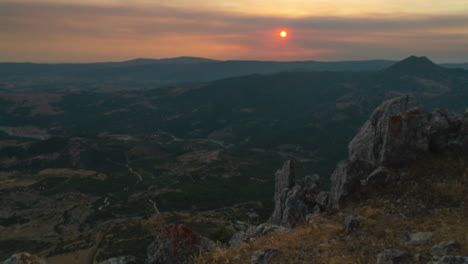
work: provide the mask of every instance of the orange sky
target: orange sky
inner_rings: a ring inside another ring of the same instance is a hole
[[[404,1],[400,0],[343,0],[339,1],[317,0],[250,0],[223,1],[218,0],[21,0],[0,0],[0,61],[66,62],[118,61],[140,57],[159,58],[182,56],[195,56],[219,59],[298,60],[400,59],[409,55],[426,55],[438,62],[453,62],[468,61],[468,0],[447,0],[443,1],[423,0]],[[289,31],[288,39],[280,39],[277,34],[284,28]]]

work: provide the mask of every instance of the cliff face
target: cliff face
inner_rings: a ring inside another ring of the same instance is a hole
[[[403,96],[386,101],[374,111],[370,118],[364,125],[349,145],[349,160],[340,162],[331,177],[331,185],[329,207],[338,207],[354,192],[361,186],[368,186],[381,187],[386,184],[399,181],[399,170],[403,169],[413,161],[429,156],[440,155],[452,157],[468,155],[468,114],[462,117],[448,111],[438,109],[429,114],[412,96]]]
[[[302,181],[295,181],[294,161],[287,161],[281,169],[275,174],[276,182],[274,198],[275,208],[269,223],[290,228],[295,226],[326,207],[337,208],[359,190],[377,189],[393,183],[397,183],[405,170],[412,162],[430,157],[439,156],[446,158],[468,155],[468,112],[463,117],[445,110],[437,109],[430,113],[426,112],[413,96],[403,96],[383,102],[372,114],[349,145],[349,159],[339,162],[331,177],[331,185],[330,192],[318,193],[319,176],[308,176]]]

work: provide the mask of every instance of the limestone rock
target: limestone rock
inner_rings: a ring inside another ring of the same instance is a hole
[[[363,191],[374,188],[381,188],[389,184],[396,183],[399,179],[399,172],[413,161],[426,156],[441,154],[457,157],[468,154],[468,114],[462,118],[448,111],[439,109],[427,114],[413,96],[403,96],[386,101],[374,111],[370,118],[363,126],[349,145],[349,155],[348,160],[340,162],[331,177],[331,188],[328,206],[337,208],[353,194],[358,190],[363,189]]]
[[[395,249],[387,249],[377,255],[377,264],[392,264],[405,263],[409,263],[410,259],[410,255],[408,253]]]
[[[436,256],[440,256],[445,255],[455,248],[459,247],[459,245],[455,240],[451,240],[449,241],[445,241],[433,246],[431,249],[431,255]]]
[[[388,163],[397,164],[400,162],[406,162],[407,158],[413,157],[414,150],[427,150],[428,143],[423,134],[422,129],[418,130],[420,133],[413,133],[414,129],[423,128],[423,121],[426,119],[423,108],[416,100],[413,96],[403,96],[386,101],[374,111],[370,118],[364,125],[349,145],[349,160],[362,160],[372,164],[375,168],[379,165]],[[402,153],[402,147],[403,145],[406,153]]]
[[[252,226],[248,228],[248,229],[244,231],[240,231],[234,234],[232,238],[230,239],[229,244],[232,247],[236,247],[240,246],[242,243],[250,243],[267,234],[281,232],[285,232],[289,229],[279,226],[268,223],[265,223],[257,226]]]
[[[434,262],[434,264],[468,264],[468,256],[443,256],[443,257],[438,260],[439,261]]]
[[[431,239],[433,235],[433,233],[431,232],[417,232],[419,233],[414,233],[409,235],[409,239],[408,243],[412,245],[420,245],[427,244]]]
[[[2,263],[4,264],[46,264],[46,261],[34,255],[29,254],[29,253],[24,252],[22,253],[18,253],[13,255],[9,258]]]
[[[349,233],[355,230],[356,230],[361,226],[363,221],[366,220],[366,217],[358,216],[347,216],[345,219],[345,230],[348,234]]]
[[[274,248],[269,248],[261,250],[254,252],[254,253],[251,259],[251,264],[268,264],[277,252],[278,250]]]
[[[116,257],[105,260],[106,261],[99,262],[99,264],[124,264],[137,263],[137,259],[135,257],[131,256],[122,256],[120,257]]]
[[[274,211],[268,222],[272,224],[290,228],[306,220],[306,216],[314,211],[314,208],[317,204],[314,197],[320,192],[319,185],[319,175],[307,176],[301,181],[295,181],[295,169],[293,161],[290,160],[285,162],[282,169],[276,173],[276,179],[274,199],[275,205]]]
[[[147,249],[148,260],[148,264],[169,264],[190,263],[191,256],[212,250],[213,245],[210,241],[194,232],[188,227],[186,225],[178,224],[171,224],[165,228],[159,236],[151,243]]]

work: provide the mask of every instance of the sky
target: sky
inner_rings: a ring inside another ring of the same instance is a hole
[[[384,59],[400,60],[410,55],[426,56],[437,62],[468,62],[468,0],[249,0],[22,0],[0,0],[0,62],[78,62],[121,61],[136,58],[165,58],[183,56],[193,56],[224,60],[279,60],[283,61],[306,60],[326,61]],[[288,38],[279,38],[280,30],[288,31]]]

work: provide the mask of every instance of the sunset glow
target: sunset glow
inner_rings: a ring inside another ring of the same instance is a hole
[[[444,1],[426,0],[405,1],[401,0],[377,0],[373,1],[355,0],[332,1],[326,0],[241,0],[237,1],[193,0],[152,1],[146,0],[125,1],[105,0],[0,0],[0,51],[0,61],[70,62],[115,61],[140,57],[161,58],[181,56],[195,56],[219,59],[294,60],[334,60],[379,59],[398,59],[411,55],[426,55],[439,62],[449,62],[464,61],[468,59],[459,54],[468,54],[468,33],[468,6],[465,1],[451,0]],[[279,24],[294,30],[294,40],[290,32],[280,33]],[[279,36],[288,42],[274,42]]]
[[[288,34],[286,31],[281,31],[279,35],[281,36],[279,37],[286,38]]]

